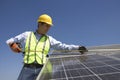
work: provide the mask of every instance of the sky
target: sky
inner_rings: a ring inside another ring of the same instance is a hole
[[[42,14],[47,14],[51,16],[52,17],[54,26],[52,27],[48,33],[48,35],[50,35],[56,39],[64,43],[68,44],[83,45],[88,47],[91,46],[96,46],[114,44],[120,44],[120,0],[0,0],[0,33],[1,37],[0,42],[0,52],[1,50],[0,57],[0,80],[17,80],[17,78],[22,68],[22,54],[17,54],[13,53],[7,45],[6,42],[8,39],[26,31],[35,31],[37,28],[37,21],[38,17]]]

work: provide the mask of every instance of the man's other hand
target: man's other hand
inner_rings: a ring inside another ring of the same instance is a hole
[[[88,52],[87,48],[83,46],[79,46],[79,49],[78,49],[81,54],[85,54],[83,53]]]

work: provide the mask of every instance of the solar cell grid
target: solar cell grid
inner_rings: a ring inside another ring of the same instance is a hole
[[[103,55],[95,54],[93,55],[76,56],[68,57],[64,57],[52,58],[48,59],[48,62],[50,62],[50,64],[47,63],[46,65],[41,72],[37,79],[38,80],[120,80],[120,60],[118,59],[117,59],[110,57],[105,56]],[[49,70],[47,66],[48,66],[51,65],[52,67],[51,71]],[[112,56],[118,58],[114,55],[115,56],[111,55],[109,56]]]

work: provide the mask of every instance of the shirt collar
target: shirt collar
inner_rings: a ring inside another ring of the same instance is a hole
[[[42,35],[37,32],[37,29],[34,33],[35,35],[41,37]]]

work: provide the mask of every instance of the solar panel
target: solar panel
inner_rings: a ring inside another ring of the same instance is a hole
[[[102,55],[103,51],[101,51],[101,53],[100,51],[98,55],[96,51],[95,54],[89,54],[89,51],[87,55],[75,55],[69,56],[71,55],[65,56],[58,56],[50,57],[47,61],[47,62],[44,66],[42,70],[38,76],[36,80],[120,80],[120,56],[119,51],[115,51],[111,52],[111,51],[106,52],[107,55],[103,54]],[[72,52],[73,54],[78,52]],[[115,53],[116,54],[111,54],[111,53]]]

